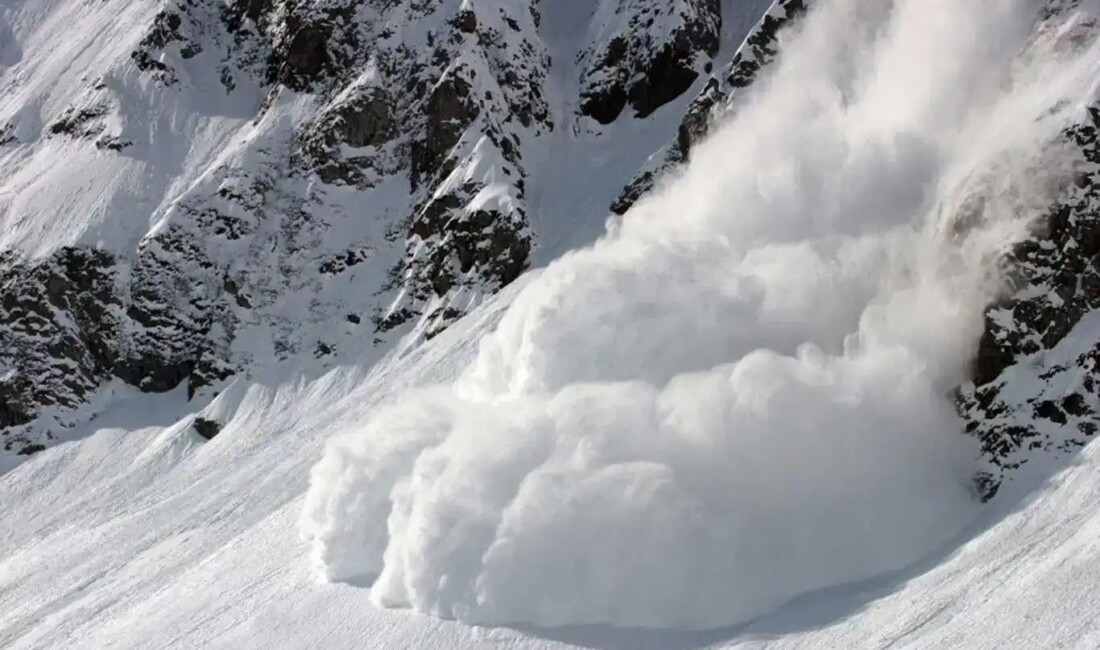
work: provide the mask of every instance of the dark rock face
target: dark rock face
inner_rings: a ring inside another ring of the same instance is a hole
[[[433,336],[465,312],[454,304],[457,297],[496,292],[527,268],[533,240],[527,220],[525,178],[522,156],[523,139],[554,129],[542,90],[551,63],[543,45],[534,37],[538,15],[532,2],[531,9],[514,15],[499,7],[495,12],[466,8],[447,21],[448,31],[428,38],[433,47],[428,61],[393,86],[406,88],[415,100],[403,119],[404,126],[418,125],[407,149],[410,186],[418,202],[404,225],[406,254],[390,269],[385,291],[400,292],[399,299],[377,311],[371,319],[380,333],[389,332],[416,319],[424,322],[424,336]],[[467,176],[469,169],[484,157],[495,160],[492,193],[499,197],[487,203],[477,200],[481,192],[490,190],[487,181]],[[445,71],[436,77],[425,77],[425,72],[441,65]]]
[[[174,43],[182,43],[189,53],[196,52],[197,45],[191,43],[181,32],[183,21],[179,12],[171,9],[165,9],[158,13],[151,27],[131,56],[136,66],[143,71],[155,71],[161,74],[165,82],[172,83],[176,81],[169,68],[155,57],[155,53]]]
[[[106,106],[96,105],[80,109],[69,108],[59,120],[50,125],[49,132],[54,135],[66,135],[78,138],[84,138],[96,136],[104,130],[102,119],[108,112]]]
[[[762,20],[750,33],[743,47],[738,51],[725,71],[711,76],[704,87],[690,104],[682,120],[675,139],[654,155],[650,160],[621,192],[610,208],[615,214],[624,215],[636,201],[652,190],[658,179],[672,169],[686,162],[692,146],[707,136],[713,123],[721,117],[736,109],[741,90],[751,85],[778,55],[781,30],[793,24],[806,13],[808,5],[807,0],[777,0]]]
[[[1009,293],[987,311],[984,330],[974,364],[973,383],[960,389],[958,403],[969,432],[979,438],[988,468],[978,479],[984,497],[992,498],[1009,472],[1018,468],[1037,452],[1068,452],[1079,448],[1096,433],[1100,408],[1100,345],[1085,350],[1062,345],[1077,327],[1089,328],[1087,317],[1100,307],[1100,145],[1097,141],[1100,111],[1094,107],[1083,122],[1067,130],[1064,139],[1081,153],[1075,177],[1045,218],[1035,225],[1033,235],[1013,249],[1003,262],[1010,285]],[[1091,330],[1083,336],[1097,336]]]
[[[335,112],[340,121],[333,125],[332,132],[348,145],[355,147],[379,146],[395,136],[396,124],[389,112],[392,102],[382,92],[338,107]]]
[[[142,352],[138,355],[124,357],[113,371],[115,376],[148,392],[161,392],[172,389],[187,379],[189,395],[230,375],[227,348],[235,329],[231,311],[225,309],[226,302],[235,296],[214,281],[215,268],[196,241],[180,229],[169,228],[166,232],[143,242],[129,279],[126,314],[129,320],[129,347]]]
[[[483,188],[475,183],[470,183],[453,192],[429,201],[412,222],[410,247],[428,249],[428,255],[415,255],[410,262],[399,266],[395,279],[409,273],[429,280],[413,286],[412,299],[427,302],[438,296],[445,296],[459,289],[473,289],[475,284],[487,284],[493,292],[514,281],[527,267],[532,244],[523,213],[505,214],[497,210],[461,210]],[[444,308],[433,313],[427,332],[428,337],[434,336],[462,315],[461,311]],[[378,319],[377,326],[382,331],[387,331],[407,321],[412,311],[397,311]]]
[[[204,328],[204,320],[208,320],[210,304],[191,295],[184,301],[179,294],[192,292],[179,273],[165,273],[157,256],[166,240],[147,245],[129,270],[112,254],[86,248],[63,248],[46,259],[30,263],[8,258],[2,261],[4,279],[0,287],[0,364],[14,370],[0,379],[0,430],[9,451],[30,444],[37,436],[51,439],[57,432],[50,429],[70,427],[75,420],[60,415],[40,424],[46,431],[29,425],[46,410],[74,410],[89,400],[105,380],[116,378],[148,392],[165,392],[189,380],[189,393],[228,376]]]
[[[321,113],[316,122],[306,127],[300,137],[302,165],[312,170],[326,183],[348,185],[366,189],[371,186],[374,179],[400,171],[401,167],[396,155],[379,155],[383,148],[398,137],[397,117],[393,114],[397,103],[385,90],[371,86],[338,100]],[[342,152],[344,145],[358,149],[365,149],[364,153],[347,155]]]
[[[326,78],[339,77],[350,68],[354,61],[353,52],[360,48],[359,31],[353,26],[358,3],[353,0],[340,0],[333,2],[282,2],[282,19],[275,28],[268,30],[274,39],[269,67],[273,74],[271,81],[276,81],[296,91],[307,91]],[[252,2],[247,9],[258,17],[264,7]],[[277,9],[276,2],[270,8]]]
[[[131,140],[118,133],[110,133],[108,126],[108,117],[117,110],[117,106],[103,91],[102,83],[93,88],[90,96],[80,105],[69,107],[45,130],[49,137],[63,137],[75,140],[91,140],[97,149],[118,152],[127,148],[133,144]]]
[[[291,89],[300,90],[307,89],[311,80],[319,76],[331,62],[326,46],[329,34],[322,24],[297,24],[288,21],[288,28],[292,34],[283,47],[276,52],[281,62],[278,75],[279,81]]]
[[[987,313],[985,330],[980,344],[973,379],[978,386],[992,381],[1018,358],[1051,348],[1063,339],[1085,314],[1100,306],[1100,215],[1094,213],[1100,205],[1100,174],[1082,165],[1065,197],[1054,206],[1049,216],[1037,225],[1033,237],[1016,247],[1005,261],[1010,281],[1018,293],[1027,288],[1035,295],[1027,298],[1010,297]],[[1097,146],[1097,127],[1100,123],[1100,110],[1092,108],[1087,122],[1073,127],[1065,133],[1065,138],[1080,150],[1085,163],[1092,166],[1100,165],[1100,151]]]
[[[8,257],[3,258],[0,279],[0,362],[13,370],[0,379],[0,429],[29,424],[44,406],[75,407],[85,400],[119,359],[115,343],[120,327],[120,309],[113,257],[98,251],[63,249],[45,261],[31,266]],[[5,437],[5,447],[9,449],[31,443],[26,440]]]
[[[0,146],[10,145],[19,142],[14,132],[14,126],[9,122],[0,124]]]
[[[479,109],[470,96],[472,87],[464,75],[469,72],[456,68],[437,83],[426,103],[426,126],[424,138],[412,143],[412,162],[410,174],[413,191],[426,179],[439,172],[447,155],[459,142],[462,135],[478,116]]]
[[[759,26],[750,35],[741,51],[735,56],[727,72],[726,83],[732,88],[746,88],[756,80],[761,70],[772,63],[778,54],[778,32],[792,21],[804,15],[807,8],[807,0],[781,0],[763,19]]]
[[[628,104],[634,109],[636,117],[645,118],[689,89],[719,49],[721,28],[721,4],[719,0],[662,0],[654,2],[638,0],[619,0],[614,10],[614,35],[599,49],[585,54],[587,64],[582,76],[580,112],[604,125],[615,121]]]
[[[163,6],[130,56],[136,67],[166,86],[177,86],[186,76],[180,64],[204,54],[218,58],[222,82],[228,91],[233,91],[237,74],[270,78],[275,75],[272,30],[274,26],[267,20],[268,14],[282,10],[287,0],[243,0],[229,3],[218,0],[165,0]]]
[[[207,440],[211,440],[219,434],[222,428],[221,424],[215,420],[198,417],[192,422],[192,428],[202,437]]]

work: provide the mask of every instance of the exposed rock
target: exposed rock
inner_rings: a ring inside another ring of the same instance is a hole
[[[687,161],[692,145],[706,136],[713,121],[713,114],[716,108],[725,97],[721,91],[719,82],[712,78],[703,90],[690,104],[678,129],[676,139],[656,155],[661,161],[646,167],[623,189],[611,206],[611,211],[620,215],[625,214],[634,203],[651,190],[659,177],[663,174]]]
[[[362,263],[369,258],[369,249],[348,249],[347,251],[325,260],[319,267],[320,272],[327,275],[335,276],[353,267]]]
[[[608,36],[602,44],[584,53],[585,68],[582,73],[580,113],[607,125],[616,120],[628,103],[634,109],[636,118],[644,118],[687,91],[717,53],[720,44],[721,4],[719,0],[606,0],[599,10],[606,13],[606,23],[601,27]]]
[[[181,59],[191,59],[203,51],[200,39],[190,33],[184,17],[194,13],[200,7],[209,12],[214,10],[207,0],[177,0],[166,3],[166,7],[156,15],[150,28],[131,55],[134,64],[141,70],[153,73],[164,83],[170,85],[178,82],[178,78],[173,68],[160,59],[171,46]]]
[[[311,83],[333,63],[326,47],[330,33],[325,22],[306,22],[293,15],[287,19],[286,29],[290,36],[275,50],[278,71],[277,80],[292,89],[301,91],[308,89]]]
[[[113,151],[121,151],[133,145],[133,141],[116,136],[105,135],[96,139],[95,144],[97,149]]]
[[[65,135],[76,138],[92,138],[102,133],[106,127],[103,122],[103,118],[108,114],[108,108],[102,104],[81,108],[68,108],[61,117],[49,127],[49,133],[53,135]]]
[[[477,117],[480,109],[475,101],[470,97],[472,84],[463,76],[469,72],[452,68],[433,88],[427,102],[426,111],[426,130],[424,138],[412,144],[412,162],[410,176],[414,190],[426,178],[439,172],[448,154],[459,142],[462,135]]]
[[[377,329],[384,332],[403,324],[421,312],[429,322],[427,336],[433,336],[465,313],[451,305],[447,297],[473,290],[496,291],[516,279],[528,266],[532,242],[523,212],[480,209],[470,210],[465,207],[482,188],[477,183],[469,183],[453,192],[431,200],[416,216],[410,225],[409,256],[391,272],[393,286],[403,283],[409,290],[402,301],[375,317]]]
[[[1093,107],[1085,121],[1067,130],[1066,139],[1082,153],[1075,177],[1046,217],[1036,224],[1032,236],[1014,248],[1003,262],[1011,284],[1010,292],[986,313],[985,326],[974,364],[973,382],[960,390],[958,404],[969,431],[981,440],[983,457],[990,467],[979,480],[985,498],[993,497],[1008,472],[1025,464],[1035,451],[1073,451],[1085,443],[1096,431],[1100,392],[1100,346],[1084,352],[1062,344],[1076,327],[1089,328],[1086,317],[1100,309],[1100,148],[1097,141],[1100,111]]]
[[[780,0],[764,17],[759,26],[750,34],[741,50],[736,54],[727,71],[725,81],[732,88],[746,88],[756,80],[762,70],[773,62],[779,53],[778,36],[781,29],[804,14],[810,0]]]
[[[9,122],[0,124],[0,146],[3,146],[17,143],[18,139],[15,134],[15,127]]]
[[[218,435],[222,428],[222,424],[214,420],[200,417],[196,417],[192,423],[192,427],[198,435],[209,441]]]
[[[777,57],[781,30],[791,25],[803,15],[812,0],[777,0],[758,25],[753,29],[724,72],[713,75],[689,106],[678,130],[676,139],[654,154],[647,163],[621,192],[610,208],[615,214],[624,214],[640,198],[650,191],[660,177],[687,161],[692,145],[705,138],[714,122],[728,115],[738,107],[742,90],[752,84]]]
[[[29,264],[9,257],[4,261],[0,292],[0,367],[11,369],[0,380],[0,426],[6,437],[27,438],[52,434],[24,428],[45,408],[74,409],[86,402],[104,381],[114,377],[148,392],[164,392],[189,380],[189,393],[229,376],[208,333],[212,305],[189,289],[180,269],[167,267],[160,253],[173,245],[168,234],[164,240],[149,243],[129,270],[110,254],[89,248],[63,248],[44,260]],[[71,426],[73,419],[55,418],[52,426]]]
[[[119,356],[117,341],[121,326],[121,304],[117,289],[115,261],[111,255],[94,250],[62,249],[45,261],[30,265],[8,256],[0,261],[0,368],[8,369],[0,378],[0,427],[3,431],[6,448],[25,446],[33,440],[22,425],[31,423],[43,407],[72,408],[82,404],[108,375]]]

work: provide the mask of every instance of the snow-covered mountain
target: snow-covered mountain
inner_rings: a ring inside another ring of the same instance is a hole
[[[650,152],[672,134],[685,98],[705,69],[732,55],[766,2],[721,4],[699,1],[571,3],[505,2],[140,2],[6,3],[0,165],[4,280],[2,420],[7,450],[25,454],[62,439],[110,398],[112,381],[159,393],[185,383],[189,394],[208,399],[228,378],[282,361],[298,369],[331,367],[344,359],[376,358],[404,334],[428,339],[532,265],[597,236],[614,195]],[[630,106],[617,124],[609,112],[620,94]]]
[[[1100,6],[1090,0],[598,0],[7,0],[0,12],[0,471],[0,645],[7,647],[891,647],[1092,647],[1100,633],[1091,618],[1094,450],[1100,404],[1100,156],[1097,152]]]

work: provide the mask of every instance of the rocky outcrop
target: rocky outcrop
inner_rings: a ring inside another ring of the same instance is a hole
[[[1074,177],[1045,216],[1036,223],[1032,235],[1002,261],[1012,289],[987,311],[984,329],[973,368],[973,380],[958,390],[957,403],[967,431],[981,441],[981,462],[987,467],[975,479],[982,498],[993,498],[1002,483],[1031,459],[1074,452],[1093,438],[1100,424],[1100,349],[1094,342],[1100,335],[1100,203],[1100,159],[1096,139],[1100,113],[1094,108],[1082,123],[1066,131],[1064,140],[1080,154]],[[737,109],[741,91],[757,81],[775,59],[782,30],[807,11],[811,0],[777,0],[731,61],[729,68],[712,76],[686,112],[676,138],[653,156],[612,205],[612,211],[621,215],[650,190],[661,176],[685,162],[694,143],[704,138],[714,121]],[[1076,6],[1075,0],[1051,0],[1044,5],[1044,17],[1056,16]]]
[[[706,137],[713,123],[737,108],[741,90],[751,85],[774,60],[778,54],[780,32],[803,15],[812,0],[777,0],[760,22],[751,32],[725,69],[712,75],[686,111],[674,139],[653,155],[621,192],[611,206],[612,213],[623,214],[639,199],[653,189],[657,179],[687,161],[692,145]]]
[[[162,62],[158,55],[171,45],[178,46],[180,57],[185,59],[192,58],[201,51],[201,46],[197,41],[183,34],[184,20],[180,12],[186,12],[186,7],[194,7],[194,2],[180,7],[169,6],[157,14],[151,26],[136,49],[132,52],[131,57],[138,68],[144,71],[155,71],[165,83],[174,83],[178,80],[169,66]]]
[[[720,82],[712,78],[696,98],[690,104],[678,129],[676,138],[654,154],[638,174],[620,193],[609,209],[616,214],[625,214],[634,203],[652,189],[659,178],[676,167],[687,162],[692,145],[706,136],[725,97]]]
[[[118,103],[107,90],[103,81],[99,80],[93,87],[87,90],[79,100],[65,109],[61,115],[46,128],[46,134],[50,137],[92,142],[97,149],[118,152],[131,146],[133,141],[121,133]]]
[[[1095,318],[1100,308],[1100,144],[1097,140],[1100,110],[1092,108],[1086,120],[1066,131],[1065,140],[1081,153],[1073,181],[1043,219],[1035,224],[1032,236],[1014,248],[1002,263],[1010,283],[1009,292],[986,312],[985,327],[974,364],[973,381],[959,391],[958,403],[969,432],[979,437],[988,468],[979,478],[979,486],[986,499],[993,496],[1006,476],[1043,452],[1073,452],[1094,436],[1100,423],[1100,346],[1096,342],[1100,329]]]
[[[14,252],[4,259],[3,316],[0,320],[0,428],[11,451],[35,451],[92,413],[97,393],[114,381],[154,393],[185,385],[189,395],[208,395],[229,377],[281,359],[330,365],[365,338],[380,345],[414,330],[426,338],[439,332],[478,300],[515,279],[528,265],[534,239],[526,217],[524,144],[554,128],[544,96],[550,60],[538,33],[538,3],[426,3],[415,0],[168,0],[152,19],[128,60],[140,77],[183,99],[211,73],[230,95],[246,80],[268,92],[254,119],[257,126],[284,97],[306,97],[313,105],[290,129],[256,126],[263,134],[241,155],[225,156],[182,192],[134,250],[103,251],[75,245],[31,261]],[[115,128],[121,121],[115,90],[98,83],[46,128],[46,135],[120,152],[132,143]]]
[[[601,38],[596,46],[581,54],[584,66],[582,71],[579,112],[606,125],[616,120],[628,104],[637,118],[644,118],[688,90],[700,74],[710,71],[712,58],[717,54],[720,43],[721,5],[719,0],[613,0],[603,2],[597,10]]]
[[[762,70],[773,62],[778,55],[778,33],[794,20],[804,15],[808,6],[813,0],[778,0],[748,37],[732,61],[726,73],[724,81],[731,88],[746,88],[756,80]]]
[[[71,409],[85,402],[119,360],[118,337],[124,316],[120,299],[114,257],[97,251],[62,249],[47,260],[32,265],[19,262],[9,255],[0,260],[0,362],[7,370],[0,378],[0,428],[3,432],[5,449],[22,453],[51,438],[51,432],[32,431],[32,424],[45,408],[56,410]]]
[[[8,369],[0,379],[0,428],[6,449],[18,451],[50,440],[85,417],[79,410],[107,380],[118,379],[147,392],[165,392],[187,381],[189,394],[228,376],[229,367],[210,335],[211,325],[223,312],[215,312],[220,292],[196,292],[197,278],[186,277],[165,261],[165,251],[185,241],[166,236],[146,243],[133,266],[121,263],[113,254],[86,248],[63,248],[45,259],[32,262],[18,261],[9,256],[0,262],[0,366]]]
[[[192,427],[196,433],[206,440],[211,440],[219,434],[223,426],[215,420],[198,417],[192,423]]]

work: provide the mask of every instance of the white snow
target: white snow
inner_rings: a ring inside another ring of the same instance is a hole
[[[871,577],[921,558],[961,530],[977,507],[968,485],[977,451],[962,434],[947,393],[963,379],[987,303],[996,289],[988,263],[1044,204],[1031,167],[1045,158],[1044,146],[1065,125],[1065,113],[1039,119],[1054,97],[1076,98],[1090,62],[1058,59],[1034,45],[1029,62],[1016,59],[1031,33],[1031,12],[1023,1],[966,9],[956,3],[923,1],[868,8],[857,2],[829,2],[811,18],[774,78],[736,118],[698,151],[685,173],[640,205],[597,245],[560,258],[521,292],[455,386],[410,393],[374,413],[361,430],[333,441],[314,472],[304,520],[322,576],[371,586],[373,600],[474,623],[604,624],[658,628],[706,628],[748,621],[803,592]],[[984,226],[960,239],[947,238],[959,201],[987,197]],[[996,168],[995,195],[982,174]]]
[[[1037,483],[1015,485],[960,535],[912,566],[865,581],[808,594],[749,624],[706,631],[655,631],[592,626],[558,628],[483,628],[373,606],[367,590],[354,585],[318,583],[310,574],[306,546],[295,535],[307,470],[327,436],[346,429],[407,382],[438,382],[457,375],[476,352],[468,343],[493,327],[509,295],[404,360],[385,362],[369,376],[348,368],[314,381],[235,388],[215,407],[228,426],[211,443],[199,443],[187,423],[143,429],[105,429],[82,441],[48,449],[0,480],[0,516],[9,524],[0,529],[0,645],[6,648],[405,648],[546,650],[583,647],[600,649],[893,647],[898,648],[976,648],[1095,647],[1098,628],[1095,587],[1100,559],[1100,454],[1096,447],[1086,448],[1073,465],[1026,499]]]
[[[116,251],[129,251],[172,207],[176,200],[210,167],[239,148],[249,138],[249,121],[262,98],[258,91],[243,87],[231,97],[212,79],[194,79],[186,105],[178,104],[177,89],[160,89],[131,63],[129,56],[159,7],[148,1],[73,2],[66,0],[17,0],[0,7],[0,34],[11,37],[0,42],[6,53],[0,61],[0,125],[13,124],[18,144],[0,149],[0,247],[32,257],[47,255],[58,247],[78,243]],[[71,108],[79,109],[104,106],[107,135],[121,136],[135,143],[121,155],[88,146],[65,136],[51,135],[47,129]]]
[[[946,393],[960,378],[979,327],[983,299],[997,287],[986,262],[1017,235],[1043,181],[1034,167],[1057,169],[1057,152],[1043,147],[1079,103],[1092,97],[1096,52],[1053,57],[1039,44],[1027,64],[1011,61],[1029,35],[1025,0],[965,4],[946,0],[899,0],[891,5],[835,0],[817,11],[769,83],[711,141],[697,148],[690,168],[594,244],[526,277],[428,344],[378,363],[343,367],[318,378],[274,373],[238,380],[202,411],[177,420],[178,395],[120,404],[88,426],[89,437],[48,450],[0,478],[0,648],[465,648],[1004,647],[1095,646],[1100,643],[1095,586],[1100,578],[1100,450],[1091,447],[1046,486],[1020,481],[992,507],[978,508],[966,486],[974,450],[961,434]],[[984,223],[961,239],[950,236],[952,210],[978,194],[988,200]],[[192,415],[215,417],[226,426],[208,443],[191,431]],[[376,605],[406,605],[459,622]],[[1059,113],[1046,112],[1062,96],[1071,99]],[[315,568],[344,582],[318,581]]]

